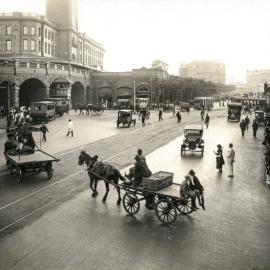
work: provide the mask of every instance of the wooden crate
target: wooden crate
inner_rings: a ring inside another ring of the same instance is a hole
[[[163,188],[171,185],[172,183],[173,178],[174,174],[169,172],[160,171],[158,172],[151,175],[151,176],[147,178],[143,178],[143,187],[150,190],[155,191],[159,190]]]

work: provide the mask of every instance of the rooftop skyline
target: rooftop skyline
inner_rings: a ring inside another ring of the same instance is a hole
[[[90,37],[104,45],[105,50],[104,67],[105,71],[125,71],[144,66],[149,67],[154,60],[159,59],[169,64],[169,73],[178,75],[180,63],[196,60],[214,60],[226,64],[226,72],[227,82],[238,81],[246,81],[246,70],[270,68],[270,57],[268,53],[270,46],[270,36],[268,12],[270,8],[270,2],[265,0],[252,1],[230,0],[225,1],[203,0],[102,0],[78,0],[78,15],[79,31],[87,33]],[[0,4],[0,12],[22,11],[45,14],[45,0],[11,0]]]

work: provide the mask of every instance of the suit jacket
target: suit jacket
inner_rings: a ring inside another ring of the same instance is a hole
[[[202,191],[204,190],[204,188],[201,184],[199,180],[196,176],[193,176],[193,184],[191,180],[190,182],[190,186],[192,190],[196,190],[195,189]]]

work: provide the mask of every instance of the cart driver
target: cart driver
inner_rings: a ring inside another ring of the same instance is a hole
[[[18,149],[18,144],[15,139],[13,135],[14,134],[9,133],[7,136],[7,139],[4,145],[4,152],[8,154],[12,152],[16,151],[17,147]]]
[[[142,182],[143,177],[148,177],[152,174],[147,165],[145,161],[138,155],[136,155],[134,159],[135,159],[134,170],[134,178],[133,185],[135,186],[139,186],[143,183]]]

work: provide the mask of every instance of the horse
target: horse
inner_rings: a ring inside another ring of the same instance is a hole
[[[114,184],[118,185],[119,179],[120,179],[125,182],[125,179],[115,167],[109,164],[104,162],[98,161],[98,157],[96,154],[93,158],[89,155],[83,150],[80,154],[78,158],[78,163],[80,166],[85,163],[87,166],[88,173],[90,180],[90,187],[93,192],[92,196],[94,197],[98,195],[97,188],[97,184],[98,180],[102,180],[97,176],[100,176],[108,181],[104,180],[105,184],[106,192],[102,200],[104,202],[106,201],[109,191],[109,184],[110,182]],[[121,201],[120,189],[117,185],[116,188],[118,193],[118,197],[117,204],[119,205]],[[93,186],[94,183],[94,188]]]

